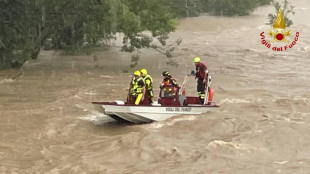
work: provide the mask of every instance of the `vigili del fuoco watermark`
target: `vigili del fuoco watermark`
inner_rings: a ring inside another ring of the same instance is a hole
[[[299,36],[299,32],[296,32],[294,40],[291,42],[286,38],[290,36],[291,36],[290,30],[286,30],[286,25],[282,13],[281,9],[279,9],[276,20],[273,25],[274,30],[270,30],[269,33],[269,37],[270,35],[273,39],[270,41],[269,42],[265,40],[265,36],[263,31],[260,35],[261,37],[261,43],[267,47],[267,48],[271,48],[274,51],[285,51],[293,47],[297,43]],[[278,46],[272,46],[273,41],[274,42],[286,42],[287,44],[288,45],[276,47]]]

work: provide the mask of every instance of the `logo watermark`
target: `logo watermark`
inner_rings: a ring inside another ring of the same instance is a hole
[[[279,9],[276,20],[273,25],[273,30],[270,30],[268,35],[273,39],[268,42],[264,34],[266,34],[263,32],[260,34],[261,38],[261,43],[268,48],[270,48],[274,51],[285,51],[293,47],[297,43],[299,36],[299,32],[296,32],[295,36],[293,41],[291,42],[288,40],[291,35],[291,34],[290,30],[286,30],[286,26],[285,22],[281,9]],[[274,46],[271,44],[275,42],[284,42],[287,44],[283,46]]]

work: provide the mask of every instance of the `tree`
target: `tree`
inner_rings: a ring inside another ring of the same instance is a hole
[[[123,15],[120,20],[120,31],[125,34],[123,41],[124,45],[122,49],[123,51],[132,52],[136,50],[137,54],[132,57],[132,62],[131,66],[133,67],[137,65],[139,58],[139,49],[146,48],[151,48],[156,50],[170,58],[172,57],[172,53],[175,47],[174,45],[166,45],[166,41],[169,37],[168,38],[168,33],[174,31],[177,25],[176,15],[172,10],[173,5],[173,1],[165,0],[129,0],[124,2],[123,9]],[[152,35],[143,34],[143,31],[150,31]],[[152,39],[156,39],[160,44],[160,45],[154,43]],[[177,40],[176,45],[180,44],[182,40]],[[168,63],[172,64],[172,60],[169,59]]]
[[[201,7],[202,7],[203,0],[174,0],[173,7],[174,5],[175,12],[179,15],[177,16],[184,17],[189,17],[198,16],[202,9]]]
[[[39,0],[28,1],[12,0],[0,0],[1,10],[0,25],[1,29],[0,42],[0,69],[19,67],[28,59],[36,58],[41,48],[73,50],[71,51],[75,52],[87,46],[97,46],[102,44],[102,41],[111,39],[116,32],[121,32],[125,34],[124,41],[123,51],[131,52],[143,48],[152,48],[156,50],[164,50],[164,54],[171,57],[172,48],[166,49],[166,42],[169,33],[175,30],[177,23],[176,16],[173,11],[172,0],[73,0],[61,1]],[[154,44],[153,39],[157,39],[161,45]],[[142,34],[145,31],[150,31],[151,35]]]
[[[262,0],[208,0],[210,10],[209,8],[209,10],[212,14],[216,15],[233,16],[240,16],[249,15],[256,7],[262,3]]]
[[[1,10],[0,11],[0,69],[12,67],[19,67],[28,59],[35,58],[38,54],[37,40],[38,34],[38,24],[37,20],[38,18],[36,15],[38,9],[35,6],[35,2],[31,1],[5,0],[1,0],[0,3]]]
[[[273,0],[272,3],[275,8],[276,12],[275,14],[270,14],[268,15],[269,21],[267,24],[272,26],[276,19],[278,11],[281,8],[283,16],[285,21],[286,27],[288,27],[292,25],[293,23],[293,21],[287,17],[290,15],[294,15],[295,14],[294,10],[294,6],[290,5],[290,2],[287,0],[285,0],[281,3]]]
[[[68,0],[64,1],[58,0],[34,0],[30,1],[14,0],[0,0],[0,69],[20,67],[26,60],[36,58],[41,49],[63,49],[72,53],[76,53],[84,48],[100,46],[108,40],[112,38],[115,33],[119,32],[124,33],[123,45],[122,50],[128,52],[132,52],[136,51],[136,55],[132,57],[132,62],[131,67],[137,65],[139,58],[139,49],[150,48],[155,50],[167,56],[169,65],[178,65],[172,58],[172,54],[176,47],[181,43],[181,39],[176,40],[174,44],[167,45],[167,40],[170,32],[174,31],[177,25],[177,17],[182,16],[198,16],[200,12],[209,12],[215,15],[225,15],[229,16],[238,15],[248,15],[256,6],[267,3],[271,0],[165,0]],[[286,12],[290,13],[290,9]]]

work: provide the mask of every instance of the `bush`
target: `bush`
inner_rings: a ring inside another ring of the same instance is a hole
[[[240,16],[249,15],[259,4],[260,3],[256,0],[209,0],[209,10],[213,15],[230,16]]]
[[[272,0],[174,0],[175,8],[178,15],[178,16],[183,17],[197,16],[202,12],[208,12],[214,15],[229,16],[240,16],[249,15],[257,6],[269,4]]]
[[[199,14],[201,11],[202,0],[174,0],[174,7],[176,14],[181,17],[190,17],[199,16]]]
[[[286,26],[287,27],[291,26],[293,23],[293,21],[287,17],[295,14],[294,8],[295,7],[289,4],[291,3],[287,0],[285,0],[281,3],[276,1],[272,1],[272,3],[275,9],[275,13],[274,14],[270,14],[268,15],[269,21],[267,24],[273,26],[274,21],[275,22],[279,8],[281,8],[284,18]]]
[[[151,48],[153,39],[158,39],[163,46],[169,33],[175,30],[177,23],[176,16],[173,12],[172,4],[173,0],[85,0],[63,1],[56,1],[38,0],[34,1],[10,0],[0,1],[0,69],[13,68],[22,66],[26,60],[36,58],[41,48],[52,49],[62,49],[72,53],[77,53],[85,48],[89,51],[91,47],[101,46],[103,40],[109,40],[117,32],[123,32],[125,36],[124,44],[129,49],[124,50],[130,52],[142,48]],[[148,38],[140,34],[143,31],[151,31],[152,37]]]

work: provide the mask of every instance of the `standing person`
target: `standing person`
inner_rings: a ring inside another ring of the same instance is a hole
[[[196,68],[195,78],[197,78],[197,89],[198,95],[200,99],[201,104],[204,104],[204,100],[206,99],[206,94],[205,92],[206,86],[211,85],[208,82],[208,73],[207,66],[205,64],[201,63],[201,61],[199,57],[195,57],[194,60],[194,61]]]
[[[129,94],[128,99],[127,98],[128,103],[132,104],[134,102],[135,105],[139,105],[139,104],[142,99],[144,95],[145,89],[144,91],[145,85],[143,78],[142,79],[140,71],[134,71],[134,76],[131,81],[129,90]]]
[[[152,87],[153,81],[152,77],[148,74],[146,69],[141,69],[140,72],[141,72],[141,76],[143,79],[145,83],[146,88],[145,99],[149,101],[151,104],[153,101],[153,89]]]

